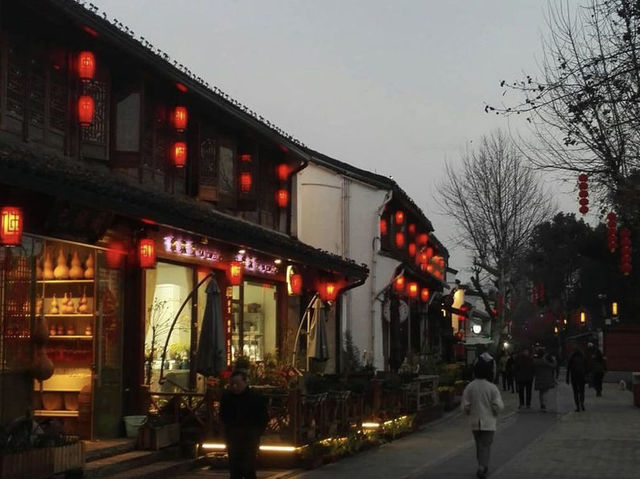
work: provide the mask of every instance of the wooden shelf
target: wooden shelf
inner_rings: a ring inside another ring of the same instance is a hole
[[[67,280],[37,280],[38,285],[39,284],[90,284],[94,283],[95,279],[79,279],[75,280],[69,279],[65,279]]]
[[[34,415],[42,417],[79,417],[79,411],[61,410],[34,410]]]
[[[93,335],[50,335],[49,338],[51,340],[56,340],[54,339],[63,340],[89,340],[93,339]]]
[[[94,317],[94,314],[90,313],[76,313],[74,314],[44,314],[45,318],[90,318]]]

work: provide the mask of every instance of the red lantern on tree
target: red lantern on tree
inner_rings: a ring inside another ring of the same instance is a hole
[[[416,261],[420,266],[428,264],[427,263],[429,258],[428,257],[427,252],[424,250],[419,252],[417,256]]]
[[[276,202],[279,208],[285,208],[288,206],[289,202],[289,193],[287,189],[281,189],[277,190],[276,195]]]
[[[81,95],[78,99],[78,121],[81,127],[89,127],[93,122],[95,109],[95,105],[94,101],[92,97],[88,95]]]
[[[405,216],[403,211],[401,210],[397,210],[394,217],[395,217],[395,224],[398,225],[402,225],[404,222]]]
[[[427,288],[422,288],[420,292],[420,297],[421,301],[425,303],[429,300],[430,296],[430,290]]]
[[[146,269],[147,268],[155,268],[156,262],[156,256],[155,243],[153,239],[147,238],[140,238],[138,245],[138,261],[140,268]]]
[[[13,247],[21,244],[22,240],[24,220],[23,211],[21,208],[12,206],[4,206],[0,211],[0,243],[2,246]]]
[[[171,154],[173,165],[177,168],[182,168],[186,165],[187,157],[187,146],[185,142],[174,142],[171,148]]]
[[[418,245],[422,246],[426,246],[428,242],[428,234],[426,233],[420,233],[417,238],[417,241]]]
[[[612,253],[616,250],[617,246],[617,218],[615,212],[610,212],[607,216],[607,238],[608,236],[607,244],[609,249]]]
[[[394,281],[394,290],[398,293],[403,293],[405,289],[405,279],[403,275],[399,275],[401,276],[396,277]]]
[[[229,264],[228,275],[231,285],[235,286],[239,286],[242,281],[243,272],[242,268],[243,266],[240,261],[233,261]]]
[[[95,74],[96,64],[94,54],[90,51],[81,51],[78,55],[78,61],[77,65],[78,71],[78,76],[80,80],[84,81],[88,81],[93,80]]]
[[[408,296],[411,298],[417,298],[417,297],[419,293],[419,287],[417,283],[418,282],[410,282],[408,285]]]
[[[405,241],[405,237],[403,232],[397,232],[395,235],[395,244],[397,249],[401,249],[404,248]]]
[[[414,243],[409,243],[408,248],[408,252],[411,257],[414,257],[416,253],[416,244]]]
[[[174,127],[177,131],[181,132],[185,130],[187,126],[188,122],[188,112],[186,107],[182,106],[176,106],[173,112],[173,121]]]
[[[584,215],[589,211],[588,206],[588,177],[585,173],[579,175],[578,179],[579,197],[579,203],[580,205],[579,212]]]

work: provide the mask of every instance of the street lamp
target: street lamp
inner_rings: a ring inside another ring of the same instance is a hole
[[[618,315],[618,303],[616,302],[612,302],[611,307],[611,314],[613,319],[617,319]]]
[[[586,313],[585,311],[581,311],[580,314],[580,325],[583,326],[586,324]]]

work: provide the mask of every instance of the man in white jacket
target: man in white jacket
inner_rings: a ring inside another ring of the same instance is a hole
[[[494,362],[486,361],[480,357],[475,365],[474,370],[475,379],[463,391],[461,408],[469,417],[471,427],[476,445],[476,454],[478,463],[477,478],[482,479],[487,477],[490,454],[490,450],[497,424],[497,418],[499,411],[505,407],[498,388],[490,381],[493,371]]]

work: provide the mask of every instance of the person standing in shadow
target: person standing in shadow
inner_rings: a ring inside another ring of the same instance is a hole
[[[461,407],[469,419],[476,446],[476,456],[478,464],[477,477],[483,479],[487,477],[489,467],[490,451],[497,425],[497,418],[499,411],[505,407],[498,387],[492,382],[494,371],[494,361],[484,361],[481,355],[474,366],[474,379],[463,391]]]
[[[588,366],[588,370],[591,378],[592,385],[595,390],[598,397],[602,396],[602,387],[604,375],[607,369],[606,364],[606,360],[601,350],[594,347]]]
[[[532,385],[534,377],[534,366],[533,361],[530,355],[529,349],[524,349],[517,357],[514,363],[514,375],[516,383],[516,387],[519,395],[519,409],[523,408],[526,404],[527,409],[531,407]]]
[[[575,349],[569,358],[567,367],[566,382],[572,386],[576,408],[575,412],[584,411],[585,409],[584,403],[585,397],[586,371],[586,360],[583,352],[579,349]]]
[[[231,375],[229,388],[223,394],[221,401],[219,417],[222,423],[227,448],[230,473],[230,479],[256,479],[257,457],[260,438],[268,422],[268,415],[266,399],[258,392],[251,389],[248,385],[247,373],[243,370],[235,370]]]

